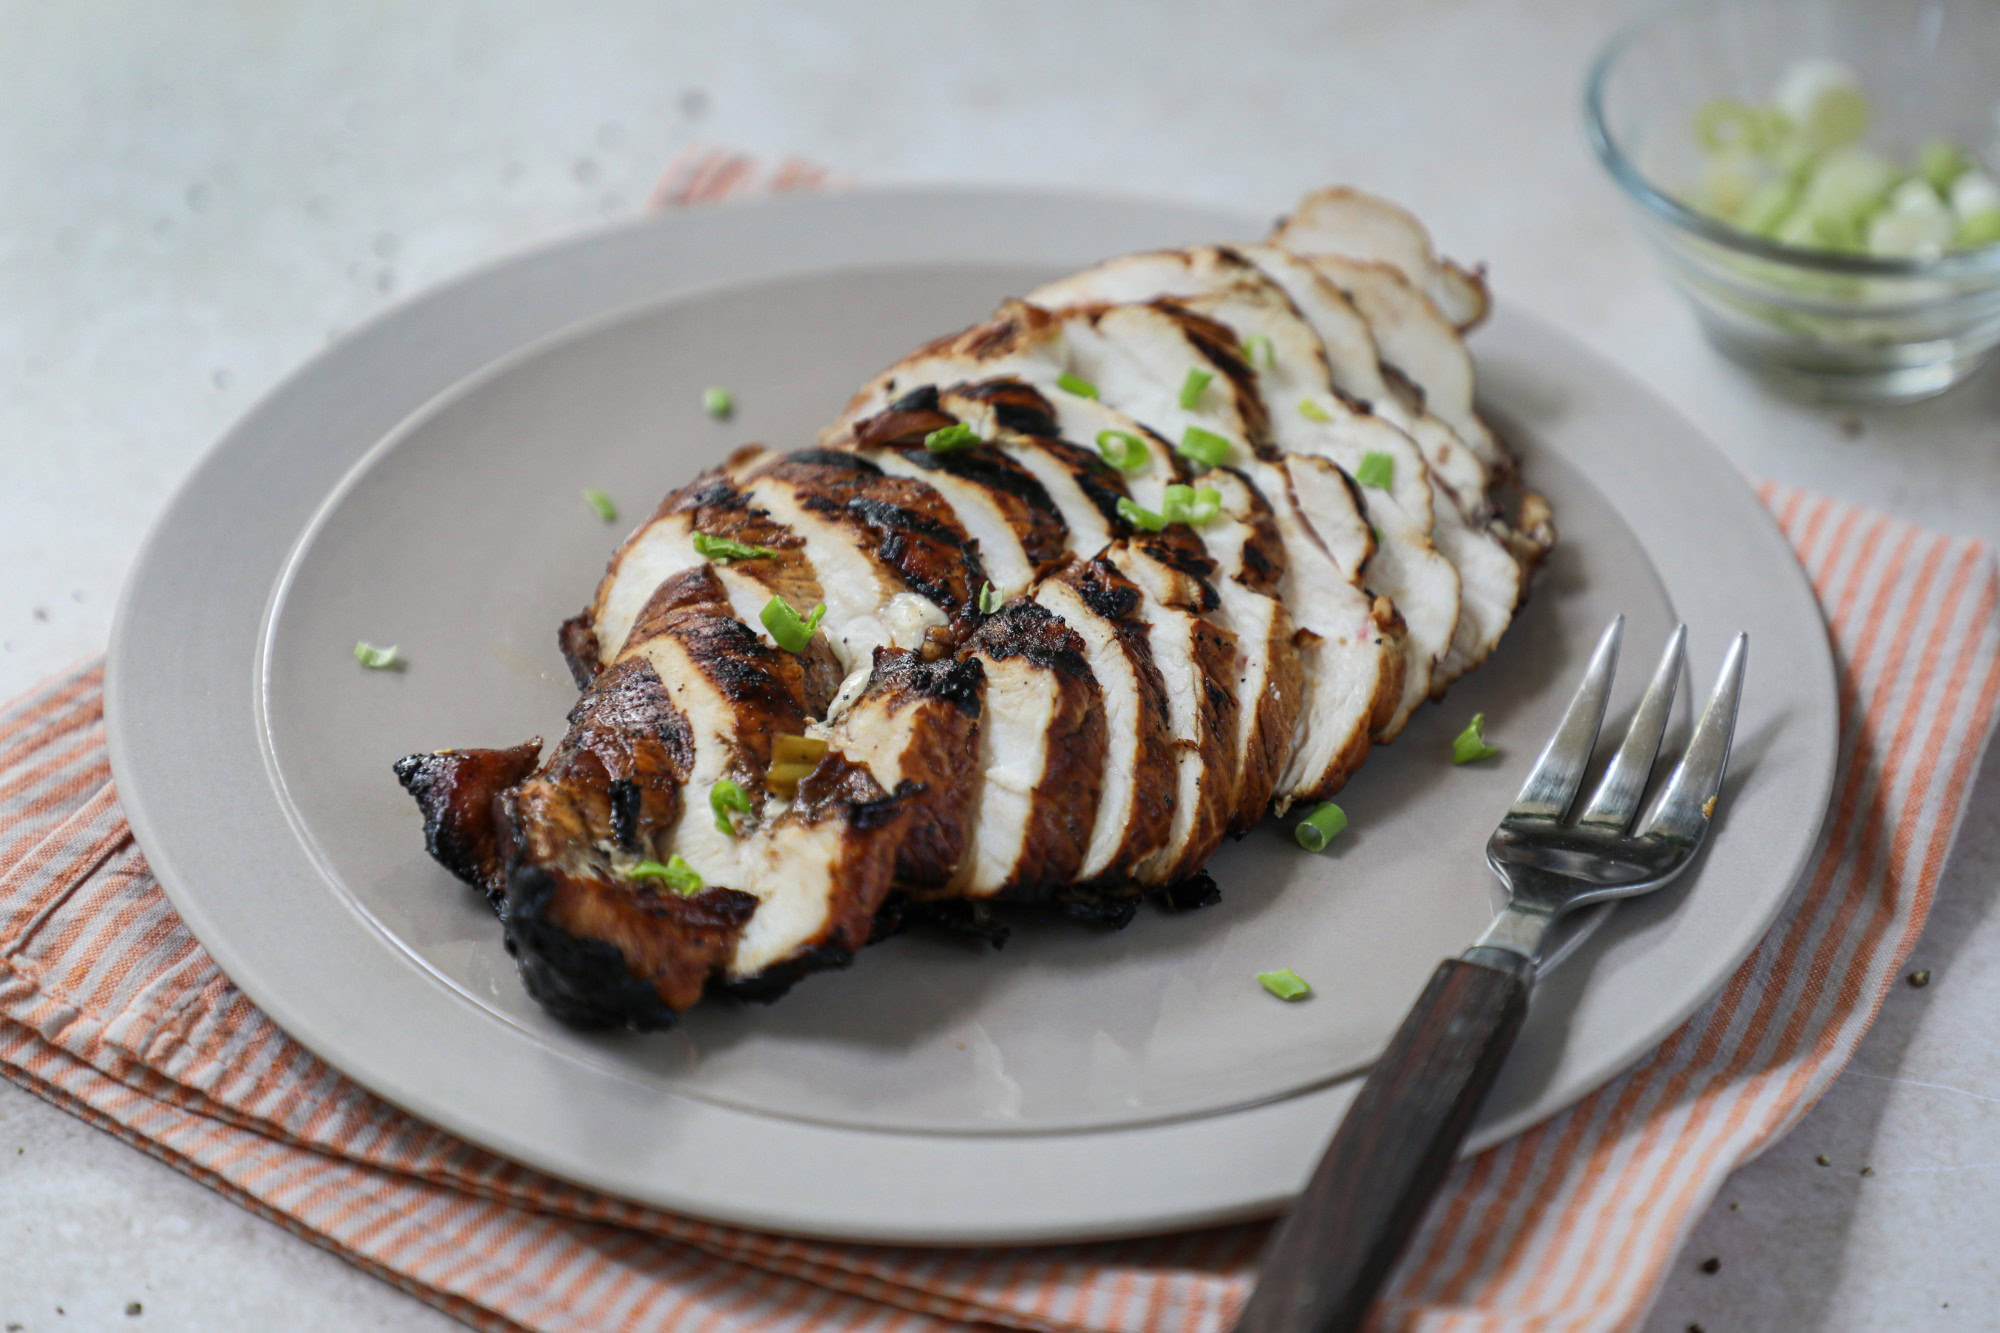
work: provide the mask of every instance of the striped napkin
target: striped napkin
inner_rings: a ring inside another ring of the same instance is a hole
[[[121,815],[105,757],[98,664],[49,681],[0,710],[0,1073],[276,1222],[477,1327],[563,1330],[940,1329],[978,1322],[1028,1330],[1225,1329],[1248,1290],[1261,1224],[1110,1244],[948,1251],[813,1243],[709,1225],[577,1189],[464,1144],[373,1097],[294,1044],[230,985],[164,900]],[[1763,497],[1798,552],[1826,611],[1840,668],[1841,746],[1834,810],[1809,872],[1779,921],[1718,997],[1626,1074],[1520,1137],[1458,1165],[1382,1303],[1377,1323],[1387,1329],[1628,1329],[1641,1321],[1672,1257],[1729,1172],[1773,1142],[1815,1102],[1851,1056],[1921,930],[2000,698],[2000,575],[1988,550],[1804,492],[1765,487]],[[741,186],[755,170],[707,161],[661,191],[663,203],[713,197],[726,169]]]

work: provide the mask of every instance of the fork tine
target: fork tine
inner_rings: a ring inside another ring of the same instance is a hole
[[[1724,777],[1739,702],[1747,652],[1747,634],[1738,634],[1728,650],[1716,685],[1683,758],[1639,829],[1641,835],[1664,834],[1698,843],[1705,833]]]
[[[1622,612],[1604,630],[1595,648],[1588,667],[1562,721],[1535,764],[1510,812],[1510,816],[1560,820],[1573,802],[1591,757],[1608,699],[1624,623]]]
[[[1672,709],[1683,666],[1686,625],[1680,623],[1673,632],[1618,751],[1594,791],[1579,823],[1621,832],[1636,815]]]

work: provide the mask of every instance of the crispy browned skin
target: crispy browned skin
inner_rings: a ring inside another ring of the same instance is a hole
[[[426,849],[433,858],[465,882],[484,891],[496,908],[504,895],[505,866],[512,833],[498,805],[502,796],[534,770],[543,743],[538,738],[512,748],[455,750],[410,755],[396,762],[394,769],[400,782],[416,801],[424,817]]]

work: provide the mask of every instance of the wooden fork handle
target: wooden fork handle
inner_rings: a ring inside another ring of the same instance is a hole
[[[1259,1282],[1235,1326],[1238,1333],[1337,1333],[1360,1328],[1376,1295],[1416,1228],[1453,1162],[1525,1019],[1529,987],[1525,967],[1519,972],[1455,958],[1442,963],[1367,1079],[1299,1200],[1274,1232],[1261,1261]]]

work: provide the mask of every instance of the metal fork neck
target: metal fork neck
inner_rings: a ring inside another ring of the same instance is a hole
[[[1544,945],[1557,914],[1548,907],[1516,897],[1499,912],[1472,948],[1461,956],[1467,961],[1532,976],[1540,961]]]

